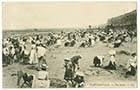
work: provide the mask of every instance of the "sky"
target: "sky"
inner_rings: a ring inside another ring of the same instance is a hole
[[[132,11],[136,9],[136,2],[3,2],[2,5],[2,24],[3,30],[12,29],[18,29],[45,28],[79,28],[88,27],[88,25],[96,26],[99,25],[105,24],[107,21],[107,19],[118,16],[125,13]]]

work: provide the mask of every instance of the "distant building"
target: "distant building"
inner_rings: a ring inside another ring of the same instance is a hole
[[[137,26],[137,11],[135,10],[133,11],[116,17],[114,17],[110,19],[108,19],[107,26],[108,28],[115,29],[120,29],[118,28],[130,30],[135,30]]]

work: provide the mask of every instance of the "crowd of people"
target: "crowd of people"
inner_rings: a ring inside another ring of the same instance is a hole
[[[120,47],[123,43],[128,42],[132,42],[134,37],[136,37],[136,31],[118,30],[115,31],[111,29],[109,30],[99,30],[96,32],[90,32],[86,30],[79,30],[72,32],[64,32],[54,33],[50,32],[45,35],[37,34],[27,35],[29,36],[24,35],[20,36],[12,35],[6,38],[3,38],[2,44],[3,48],[2,53],[3,59],[2,60],[3,67],[10,65],[14,63],[31,64],[36,65],[36,69],[38,72],[38,76],[35,78],[38,80],[33,80],[32,85],[33,88],[38,87],[49,87],[50,82],[47,70],[48,70],[48,64],[46,58],[46,52],[48,47],[52,47],[52,46],[56,48],[63,47],[79,47],[83,48],[96,46],[96,43],[100,42],[105,43],[108,45],[111,44],[110,51],[109,50],[110,60],[108,65],[103,68],[106,69],[116,70],[116,64],[115,60],[116,52],[114,49]],[[65,68],[64,79],[65,79],[67,83],[67,87],[82,87],[85,85],[84,74],[81,70],[80,72],[79,60],[83,57],[80,55],[76,55],[68,59],[67,56],[64,60],[65,64],[64,66]],[[134,75],[136,74],[137,64],[137,57],[136,53],[132,53],[132,59],[128,60],[128,70],[125,75]],[[103,61],[105,57],[97,56],[94,59],[93,64],[95,64],[95,67],[100,67],[103,65]]]

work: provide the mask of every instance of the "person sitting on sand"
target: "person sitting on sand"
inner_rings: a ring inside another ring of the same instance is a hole
[[[73,82],[74,82],[73,85],[75,88],[84,87],[85,82],[84,77],[84,73],[79,71],[77,71],[75,75],[75,79],[74,77]]]
[[[38,75],[37,76],[34,80],[32,86],[32,88],[49,88],[50,86],[50,82],[49,78],[48,71],[47,72],[48,66],[46,64],[42,64],[41,67],[41,71],[38,71]]]
[[[115,59],[116,51],[112,49],[109,51],[110,59],[108,66],[103,67],[106,69],[116,70],[116,60]]]
[[[93,60],[93,63],[95,67],[99,67],[103,66],[104,56],[95,56]]]
[[[136,73],[137,65],[137,58],[136,53],[133,53],[132,56],[134,58],[130,59],[129,58],[128,65],[128,72],[127,70],[126,75],[133,75],[133,77]]]

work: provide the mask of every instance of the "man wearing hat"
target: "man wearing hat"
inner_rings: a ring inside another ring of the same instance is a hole
[[[105,56],[95,56],[93,60],[93,63],[95,67],[101,67],[103,65],[104,57]]]
[[[39,71],[38,72],[36,79],[37,80],[34,80],[32,87],[35,88],[49,88],[50,87],[50,83],[49,76],[47,71],[48,67],[46,64],[42,64],[41,66],[41,70]]]
[[[115,48],[119,47],[122,43],[121,39],[118,39],[114,44],[114,48]]]
[[[71,60],[73,68],[73,73],[75,73],[79,68],[80,70],[79,64],[79,60],[83,57],[80,55],[76,55],[72,57]]]

